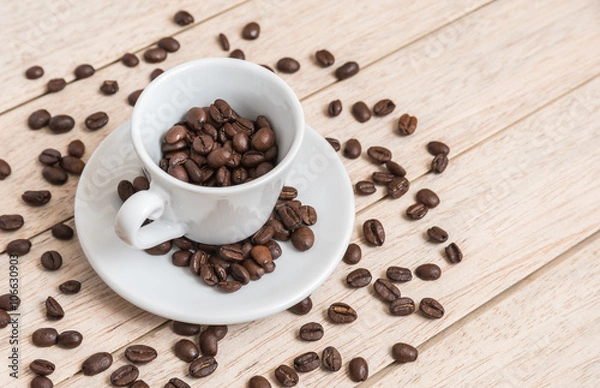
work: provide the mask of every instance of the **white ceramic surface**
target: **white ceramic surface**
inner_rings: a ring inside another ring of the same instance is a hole
[[[184,235],[196,241],[211,244],[223,244],[241,240],[253,234],[267,220],[293,164],[303,139],[305,126],[303,110],[297,97],[292,90],[280,77],[260,66],[250,62],[227,58],[207,58],[184,63],[163,73],[147,87],[136,102],[131,119],[131,133],[134,149],[150,178],[151,183],[149,191],[137,193],[124,203],[115,220],[115,229],[118,236],[128,244],[139,249],[149,248],[167,240]],[[162,138],[167,130],[182,119],[190,108],[208,106],[218,98],[225,99],[240,116],[255,119],[259,114],[267,117],[276,133],[279,152],[278,163],[270,172],[246,184],[226,187],[206,187],[189,184],[174,178],[159,168]],[[152,224],[142,227],[143,222],[148,218],[155,220]]]
[[[131,180],[142,173],[142,165],[134,153],[129,134],[129,122],[126,122],[109,135],[90,158],[80,178],[75,200],[75,223],[81,246],[92,267],[110,288],[127,300],[141,308],[166,318],[186,322],[208,324],[230,324],[254,320],[285,310],[312,293],[333,271],[341,260],[349,241],[354,223],[354,194],[348,175],[339,158],[327,141],[310,127],[306,127],[306,135],[296,162],[286,182],[299,190],[299,200],[316,208],[319,220],[312,228],[317,238],[312,249],[302,253],[295,250],[289,242],[281,243],[283,254],[276,262],[275,271],[231,294],[225,294],[207,286],[187,268],[176,267],[171,263],[170,256],[151,256],[126,244],[116,235],[112,226],[115,216],[121,205],[116,189],[119,181],[126,179]]]

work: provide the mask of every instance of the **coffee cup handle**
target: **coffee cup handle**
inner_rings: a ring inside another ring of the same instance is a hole
[[[165,208],[166,198],[151,189],[150,190],[140,191],[134,194],[123,203],[116,216],[114,228],[116,233],[124,242],[133,247],[139,249],[148,249],[169,240],[183,236],[187,232],[185,224],[168,221],[160,218]],[[148,225],[142,226],[148,218],[155,220]]]

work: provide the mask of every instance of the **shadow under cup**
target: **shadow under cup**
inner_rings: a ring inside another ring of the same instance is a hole
[[[165,209],[162,215],[155,217],[170,222],[185,223],[187,232],[185,236],[199,242],[210,244],[221,244],[237,242],[251,235],[265,223],[271,212],[302,143],[305,127],[303,110],[297,97],[289,86],[278,76],[261,66],[241,60],[226,58],[212,58],[197,60],[180,65],[160,75],[143,92],[136,103],[131,122],[133,145],[149,176],[152,189],[162,191],[165,196]],[[275,168],[259,178],[236,186],[220,187],[204,187],[181,181],[169,175],[158,166],[162,157],[161,146],[163,137],[166,131],[184,118],[189,108],[208,106],[219,98],[225,100],[240,116],[253,120],[259,115],[267,117],[276,135],[279,156]]]

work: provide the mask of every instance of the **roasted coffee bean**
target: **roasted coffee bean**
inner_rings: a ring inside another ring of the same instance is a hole
[[[171,258],[173,265],[181,267],[185,267],[189,266],[190,261],[192,254],[192,252],[188,250],[179,250],[172,253]]]
[[[323,50],[318,50],[315,54],[316,59],[319,64],[323,67],[327,67],[332,66],[335,62],[335,58],[333,54],[324,48]]]
[[[279,199],[284,200],[291,200],[295,199],[298,195],[298,191],[295,187],[289,186],[283,186],[279,196]]]
[[[350,378],[355,382],[360,382],[365,381],[368,377],[369,373],[368,364],[366,360],[362,357],[354,357],[349,363],[348,367]]]
[[[281,385],[285,387],[292,387],[297,385],[299,381],[299,377],[297,373],[290,367],[284,364],[282,364],[275,369],[275,376]]]
[[[128,386],[136,380],[139,375],[139,369],[134,365],[128,364],[122,366],[113,372],[110,377],[110,381],[113,386],[121,387]]]
[[[150,80],[152,81],[164,72],[165,71],[160,68],[155,68],[150,74]]]
[[[282,249],[280,245],[274,240],[269,240],[265,245],[269,250],[271,253],[272,259],[275,260],[280,257],[281,257],[282,253]]]
[[[296,60],[293,58],[288,57],[284,57],[279,60],[276,65],[277,70],[284,73],[293,73],[297,72],[300,68],[300,63]]]
[[[182,164],[176,164],[178,165],[169,166],[167,170],[167,173],[172,176],[182,181],[187,182],[189,181],[189,177],[186,170],[185,169]]]
[[[299,333],[300,338],[306,341],[316,341],[322,338],[324,334],[324,330],[322,325],[316,322],[310,322],[301,326]]]
[[[20,229],[24,224],[24,220],[22,216],[17,214],[7,214],[0,216],[0,230],[7,231],[12,231]]]
[[[47,165],[42,170],[42,175],[46,181],[54,185],[62,185],[67,182],[68,178],[67,172],[61,168]]]
[[[164,137],[164,141],[169,144],[174,144],[186,139],[187,135],[187,130],[185,126],[181,125],[174,125],[165,133]],[[211,141],[209,149],[212,148],[212,140],[209,136],[210,141]],[[194,148],[194,151],[198,152],[200,151]],[[208,151],[203,153],[206,154],[209,152]],[[204,136],[208,137],[205,135]]]
[[[352,61],[350,61],[343,64],[343,65],[336,69],[335,74],[336,78],[341,81],[342,80],[349,78],[355,75],[359,72],[359,66],[356,62]]]
[[[274,133],[272,129],[268,128],[260,128],[253,136],[251,140],[251,144],[254,149],[259,151],[264,152],[271,148],[275,143],[276,138]]]
[[[440,200],[436,193],[429,189],[425,188],[418,191],[416,195],[417,202],[421,203],[427,207],[427,208],[432,209],[438,206],[440,202]]]
[[[436,156],[435,156],[431,164],[431,170],[436,173],[443,173],[447,167],[448,163],[448,158],[446,154],[440,154]]]
[[[221,32],[218,36],[218,38],[221,48],[225,51],[229,51],[230,47],[229,41],[226,35],[222,33]]]
[[[193,377],[201,378],[209,375],[213,373],[217,369],[218,365],[217,361],[213,357],[209,356],[203,356],[198,358],[189,365],[189,374]]]
[[[82,79],[90,77],[95,73],[95,70],[93,66],[89,64],[83,64],[78,66],[77,66],[74,71],[74,72],[76,79]]]
[[[223,166],[231,159],[232,155],[232,150],[228,148],[224,147],[220,147],[212,150],[207,156],[207,163],[211,168],[216,169]]]
[[[284,205],[277,209],[276,207],[276,211],[285,227],[290,230],[294,230],[298,228],[301,224],[302,220],[296,210],[292,206],[288,205]],[[299,238],[300,236],[296,237]]]
[[[344,156],[350,159],[355,159],[359,157],[361,153],[362,149],[360,142],[357,139],[351,138],[345,144],[343,152]]]
[[[79,175],[82,173],[85,166],[85,163],[79,158],[68,155],[62,157],[59,163],[60,167],[61,167],[66,171],[72,174]]]
[[[412,280],[412,274],[410,269],[402,267],[394,266],[389,266],[386,271],[386,275],[389,280],[397,282],[406,282]]]
[[[312,309],[313,305],[311,298],[309,296],[299,302],[288,309],[288,311],[289,311],[297,315],[305,315],[309,313]]]
[[[103,94],[108,95],[112,95],[118,92],[119,88],[118,82],[115,80],[104,80],[100,87],[100,90]]]
[[[67,280],[59,285],[59,290],[64,294],[76,294],[80,291],[81,287],[81,283],[79,281],[75,280]]]
[[[250,279],[253,280],[257,280],[261,278],[265,273],[265,272],[264,268],[258,265],[255,261],[250,259],[247,259],[242,262],[242,264],[248,271],[250,275]]]
[[[449,147],[444,143],[439,141],[432,141],[427,144],[427,149],[430,154],[434,156],[440,155],[441,154],[448,155],[450,151]]]
[[[414,301],[410,298],[404,297],[396,299],[390,303],[389,308],[390,313],[395,316],[406,316],[412,314],[415,310],[415,305]]]
[[[167,51],[164,49],[160,47],[155,47],[157,48],[152,48],[145,51],[143,55],[145,61],[149,63],[158,63],[164,61],[167,57]]]
[[[340,150],[341,148],[341,146],[339,140],[335,138],[327,137],[325,138],[332,147],[336,152]]]
[[[352,105],[351,112],[354,118],[361,123],[363,123],[371,119],[371,114],[370,110],[366,104],[362,101],[359,101]]]
[[[406,211],[406,215],[409,219],[413,220],[417,220],[421,219],[427,214],[428,210],[426,206],[421,203],[417,203],[408,207]]]
[[[189,340],[185,339],[181,339],[175,343],[173,350],[175,355],[180,359],[186,362],[191,362],[199,356],[199,350],[195,343]]]
[[[315,208],[309,205],[302,205],[297,211],[303,223],[306,225],[313,226],[311,225],[317,224],[316,223],[318,219],[317,213]]]
[[[288,241],[290,238],[291,233],[284,225],[280,220],[274,219],[270,219],[267,223],[273,230],[273,238],[280,241]]]
[[[68,115],[61,114],[51,117],[48,123],[49,128],[55,133],[59,134],[68,132],[74,128],[75,122],[72,117]]]
[[[47,91],[51,93],[54,93],[63,90],[66,86],[67,84],[64,78],[56,78],[48,81],[47,86]]]
[[[272,387],[268,380],[262,376],[258,375],[254,375],[249,381],[248,384],[248,388],[270,388]]]
[[[400,298],[401,294],[400,290],[390,281],[383,278],[378,278],[373,285],[375,291],[379,297],[383,300],[387,302],[391,302],[399,298]]]
[[[31,362],[29,366],[31,371],[37,375],[46,376],[52,374],[55,370],[55,365],[51,362],[47,360],[43,359],[36,359]]]
[[[85,147],[84,143],[80,140],[73,140],[68,144],[67,151],[68,155],[75,157],[80,158],[84,155],[85,151]]]
[[[50,271],[54,271],[59,269],[62,265],[62,256],[56,251],[47,251],[42,254],[41,259],[41,263],[44,268]]]
[[[405,113],[399,119],[397,124],[398,130],[401,135],[406,136],[411,135],[415,130],[417,126],[418,122],[417,118]]]
[[[248,40],[253,40],[258,38],[260,33],[260,26],[258,23],[254,22],[250,22],[243,28],[242,33],[242,38]]]
[[[379,164],[383,164],[391,160],[392,154],[390,150],[384,147],[378,146],[373,146],[368,148],[367,153],[369,157],[374,163]]]
[[[243,285],[245,285],[249,283],[250,279],[250,274],[246,268],[242,265],[237,263],[233,263],[229,268],[229,272],[234,280],[236,280],[242,284]]]
[[[129,387],[130,388],[150,388],[150,387],[145,381],[141,380],[136,380],[136,381],[132,383]]]
[[[419,308],[422,314],[426,317],[432,319],[438,319],[443,317],[445,311],[442,305],[436,300],[432,298],[423,298],[420,303]]]
[[[165,388],[191,388],[191,386],[182,380],[178,378],[174,377],[175,378],[171,378],[168,383],[163,387]]]
[[[49,347],[55,345],[57,341],[59,335],[55,328],[41,328],[34,331],[32,335],[32,342],[35,346],[40,347]]]
[[[315,239],[314,232],[310,228],[305,226],[301,226],[296,230],[292,233],[291,238],[292,244],[298,251],[303,252],[312,248]]]
[[[54,149],[48,148],[50,149],[46,149],[39,155],[38,159],[42,164],[49,165],[53,165],[59,162],[62,156],[60,152]]]
[[[194,17],[188,12],[184,10],[180,10],[182,11],[178,11],[174,16],[174,19],[175,23],[181,26],[185,26],[190,24],[194,22]]]
[[[216,356],[218,352],[218,338],[215,334],[213,330],[206,329],[200,334],[199,338],[199,342],[200,348],[202,355],[207,356]]]
[[[43,190],[37,191],[26,191],[22,194],[22,198],[25,203],[31,206],[37,207],[42,206],[48,203],[52,196],[50,192],[51,191]]]
[[[376,219],[371,219],[364,222],[363,227],[363,232],[365,239],[370,245],[379,246],[383,245],[385,241],[385,231],[380,221]]]
[[[406,170],[396,162],[390,160],[385,163],[386,167],[387,168],[389,172],[398,177],[405,177],[406,173]]]
[[[171,249],[172,247],[172,243],[171,241],[167,241],[150,248],[145,250],[145,252],[151,255],[156,255],[158,256],[167,254]]]
[[[429,281],[430,280],[435,280],[439,279],[441,275],[441,271],[440,267],[432,263],[423,264],[416,268],[415,272],[416,276],[423,280]]]
[[[30,129],[35,130],[40,129],[48,125],[51,118],[50,113],[45,109],[39,109],[30,114],[28,118],[28,125]]]
[[[390,173],[382,172],[377,171],[379,172],[373,172],[372,175],[372,179],[374,183],[383,185],[387,185],[391,182],[396,178],[396,176]]]
[[[7,163],[4,159],[0,159],[0,180],[3,180],[7,178],[11,173],[11,168],[8,162]]]
[[[350,323],[356,320],[358,316],[357,312],[350,306],[344,303],[337,302],[330,305],[327,312],[329,319],[334,323],[339,324],[343,324]]]
[[[436,226],[433,226],[427,230],[427,234],[430,240],[437,243],[442,243],[446,241],[447,241],[448,237],[449,237],[447,232],[441,228]]]
[[[166,38],[161,38],[157,43],[158,47],[162,48],[163,49],[169,53],[172,53],[178,51],[180,47],[180,43],[175,39],[171,37],[164,37]]]
[[[306,352],[296,357],[293,362],[295,370],[303,373],[312,371],[318,368],[320,364],[320,360],[318,354],[315,352]]]
[[[235,49],[230,53],[229,57],[236,59],[245,60],[245,56],[244,52],[240,49]]]
[[[61,306],[54,298],[49,296],[46,300],[45,304],[46,308],[46,317],[51,320],[59,320],[63,318],[65,314],[64,310]]]
[[[30,387],[33,388],[53,388],[53,383],[48,377],[44,376],[36,376],[31,380]]]
[[[26,70],[25,75],[27,79],[31,79],[31,80],[40,78],[44,75],[44,71],[42,67],[40,66],[34,65],[36,66],[32,66]]]
[[[14,311],[18,309],[20,305],[21,302],[19,297],[13,294],[9,293],[1,295],[0,296],[0,309],[2,309],[6,311]]]
[[[148,190],[150,185],[149,181],[148,180],[145,176],[139,176],[133,179],[132,185],[134,189],[136,192],[141,191]],[[192,249],[194,244],[190,241],[184,238],[180,239],[177,239],[181,241],[185,240],[187,241],[191,244],[190,248],[182,248],[181,246],[177,246],[181,249]]]
[[[17,239],[8,243],[6,247],[6,253],[10,256],[22,256],[30,252],[32,244],[30,240],[26,239]]]
[[[200,331],[200,325],[176,321],[174,321],[172,327],[172,329],[176,334],[184,336],[193,336],[199,333]]]
[[[339,99],[335,100],[334,100],[329,103],[327,112],[330,117],[335,117],[339,115],[342,111],[342,105],[341,101]]]
[[[83,342],[83,337],[81,333],[77,331],[73,330],[69,330],[62,332],[58,335],[57,340],[57,345],[63,348],[68,349],[72,349],[78,347]]]
[[[414,347],[408,344],[404,343],[397,343],[393,345],[391,352],[392,356],[394,360],[400,363],[406,363],[415,361],[418,357],[418,350]]]
[[[359,245],[358,245],[354,243],[350,243],[347,248],[342,260],[346,263],[351,265],[356,264],[361,260],[362,256],[362,251]]]
[[[92,355],[85,360],[82,364],[81,369],[84,375],[89,376],[93,376],[98,374],[106,370],[111,366],[113,362],[113,358],[111,354],[107,352],[97,352]]]
[[[221,340],[227,335],[228,331],[228,326],[226,325],[209,325],[205,330],[205,331],[210,332],[216,337],[217,341]]]
[[[132,195],[136,192],[131,182],[127,180],[123,180],[119,182],[117,191],[118,193],[119,198],[124,202]]]
[[[323,350],[321,358],[323,367],[330,371],[337,371],[341,369],[342,363],[342,359],[341,355],[337,349],[332,346],[328,346]]]
[[[122,56],[121,61],[125,66],[130,67],[134,67],[138,65],[139,61],[138,57],[134,54],[130,53],[127,53]]]
[[[463,258],[463,256],[462,252],[456,243],[452,243],[446,247],[445,248],[446,257],[449,263],[455,264],[461,262]]]
[[[372,276],[369,270],[364,268],[359,268],[354,270],[347,275],[346,281],[349,286],[355,288],[365,287],[365,286],[369,285],[372,279]]]
[[[372,194],[376,192],[376,188],[373,182],[365,180],[364,180],[357,182],[355,185],[355,190],[357,194],[364,195],[368,195]]]
[[[229,244],[223,245],[219,248],[219,256],[224,260],[232,262],[240,262],[244,260],[244,252],[238,244]]]
[[[129,94],[127,98],[127,101],[130,106],[135,106],[136,103],[139,97],[143,91],[145,89],[138,89]]]
[[[273,236],[274,235],[274,231],[272,227],[267,224],[265,224],[252,236],[251,240],[253,244],[259,245],[263,245],[267,243]]]
[[[382,99],[375,104],[373,108],[373,113],[377,116],[385,116],[393,112],[396,106],[395,105],[390,99]]]
[[[218,263],[214,262],[216,263],[212,263],[213,269],[218,282],[221,282],[227,279],[228,275],[227,270],[230,265],[230,262],[225,265]]]
[[[207,285],[212,286],[217,285],[215,284],[219,281],[215,273],[213,266],[210,264],[203,264],[200,266],[200,270],[199,274],[202,279]]]
[[[242,286],[242,285],[239,281],[233,280],[223,280],[225,281],[220,281],[216,283],[216,286],[219,291],[226,293],[232,293],[240,290]]]

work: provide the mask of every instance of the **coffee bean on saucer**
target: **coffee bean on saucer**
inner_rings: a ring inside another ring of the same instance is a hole
[[[228,293],[232,293],[240,290],[242,286],[242,285],[239,281],[233,280],[224,280],[216,283],[216,285],[217,289],[223,292]]]
[[[279,199],[284,200],[292,200],[296,198],[298,194],[298,190],[294,187],[290,186],[284,186],[281,191],[279,197]]]
[[[200,353],[198,348],[195,343],[187,339],[181,339],[175,343],[173,350],[176,356],[183,361],[187,362],[191,362],[198,357]]]
[[[367,154],[372,162],[379,164],[383,164],[391,160],[392,154],[390,150],[384,147],[380,146],[372,146],[367,149]]]
[[[340,324],[344,324],[353,322],[357,319],[358,315],[356,311],[350,306],[344,303],[338,302],[330,305],[327,312],[329,318],[333,323]]]
[[[157,358],[157,351],[153,348],[149,346],[145,345],[138,344],[128,346],[125,350],[125,355],[126,359],[135,364],[145,364]]]
[[[77,347],[82,344],[83,339],[83,335],[79,332],[75,330],[69,330],[62,332],[58,335],[57,340],[57,345],[65,349],[72,349]]]
[[[389,280],[396,282],[406,282],[412,280],[412,275],[411,270],[407,268],[395,266],[389,266],[386,271],[386,275]]]
[[[278,381],[282,386],[287,387],[292,387],[297,385],[299,381],[299,377],[297,373],[290,367],[288,365],[282,364],[275,369],[275,376]]]
[[[148,190],[150,185],[148,179],[144,176],[139,176],[133,179],[132,185],[135,191],[136,192],[141,191]],[[177,245],[181,249],[187,249],[189,250],[194,248],[194,247],[193,243],[189,240],[185,239],[190,243],[189,248],[185,248],[181,246]],[[178,239],[180,244],[184,239]]]
[[[355,382],[361,382],[367,379],[369,374],[368,365],[367,361],[362,357],[354,357],[349,363],[348,367],[350,378]]]
[[[54,386],[53,383],[48,377],[44,376],[36,376],[31,380],[30,384],[30,388],[51,388]]]
[[[43,206],[49,202],[52,196],[49,190],[39,190],[37,191],[25,191],[21,196],[24,202],[29,205],[35,207]]]
[[[446,256],[449,263],[455,264],[461,262],[463,258],[463,256],[462,252],[456,243],[452,243],[446,247],[445,250]]]
[[[300,68],[300,63],[296,60],[293,58],[287,57],[286,57],[279,59],[276,65],[277,70],[284,73],[288,73],[288,74],[297,72]]]
[[[339,140],[334,138],[328,137],[326,139],[328,142],[336,152],[340,150],[341,148],[341,146]]]
[[[80,158],[84,155],[85,151],[85,145],[82,141],[77,139],[72,141],[68,144],[67,151],[68,155],[70,155],[74,157]]]
[[[270,388],[272,387],[269,381],[264,377],[259,375],[256,375],[251,378],[250,379],[248,383],[248,388]]]
[[[65,88],[67,84],[64,78],[56,78],[48,81],[47,86],[47,91],[51,93],[55,93],[60,91]]]
[[[122,366],[113,372],[110,377],[110,381],[113,386],[124,387],[128,386],[136,380],[139,375],[139,369],[134,365],[128,364]]]
[[[389,306],[389,310],[392,315],[397,316],[406,316],[412,314],[415,310],[415,305],[414,301],[410,298],[404,297],[400,297],[391,302]]]
[[[53,320],[59,320],[63,318],[65,314],[64,310],[63,309],[59,303],[54,298],[49,296],[46,300],[45,304],[46,308],[46,315],[48,319]]]
[[[242,31],[242,38],[248,40],[253,40],[258,38],[260,33],[260,26],[258,23],[254,22],[250,22],[245,26],[244,27]]]
[[[68,115],[61,114],[51,117],[48,123],[49,128],[55,133],[59,134],[68,132],[74,128],[75,122],[72,117]]]
[[[307,352],[295,357],[293,361],[294,367],[296,371],[304,373],[312,371],[316,369],[320,366],[320,361],[319,357],[317,353],[310,351],[312,352]]]
[[[376,188],[373,182],[365,180],[364,180],[357,182],[355,185],[355,190],[357,194],[364,195],[368,195],[372,194],[376,192]]]
[[[417,118],[406,113],[399,118],[397,125],[398,130],[401,135],[406,136],[411,135],[415,130],[417,126],[418,122]]]
[[[321,49],[323,50],[318,50],[315,54],[316,59],[320,66],[324,67],[328,67],[333,65],[335,62],[335,58],[333,54],[327,50],[325,49]]]
[[[75,280],[67,280],[59,285],[59,290],[64,294],[78,294],[81,288],[81,284],[79,281]]]
[[[32,244],[30,240],[26,239],[17,239],[8,243],[6,247],[6,253],[10,256],[22,256],[30,252]]]
[[[382,99],[375,104],[373,108],[373,112],[375,115],[380,117],[385,116],[393,112],[395,108],[395,106],[394,102],[389,99]]]
[[[124,202],[132,195],[135,193],[135,190],[132,183],[127,180],[123,180],[119,182],[117,190],[119,198]]]
[[[446,154],[440,154],[436,156],[435,156],[431,164],[431,170],[436,173],[440,173],[444,172],[447,167],[448,163],[448,158]]]
[[[244,52],[240,49],[235,49],[230,53],[229,57],[237,59],[244,60],[245,58],[245,56]]]
[[[37,130],[47,126],[51,118],[50,113],[45,109],[39,109],[30,114],[28,118],[28,124],[29,128],[33,130]]]
[[[42,175],[46,181],[54,185],[62,185],[67,182],[68,176],[66,171],[59,167],[52,166],[46,165],[42,170]]]
[[[20,229],[24,224],[24,219],[21,215],[15,214],[6,214],[4,215],[0,215],[0,230],[7,231],[12,231]]]
[[[406,170],[396,162],[390,160],[385,163],[386,167],[387,168],[389,172],[398,177],[405,177],[406,173]]]
[[[450,151],[449,147],[445,143],[438,141],[432,141],[427,144],[427,149],[430,154],[434,156],[440,155],[441,154],[448,155]]]
[[[88,116],[85,120],[85,126],[90,130],[94,131],[99,129],[103,127],[107,124],[109,120],[109,116],[105,112],[99,111]]]
[[[129,105],[134,107],[139,97],[143,91],[145,89],[138,89],[133,92],[129,94],[127,100]]]
[[[168,253],[171,249],[172,247],[172,243],[171,241],[167,241],[150,248],[145,250],[145,252],[151,255],[164,255]]]
[[[310,322],[301,326],[299,333],[300,338],[306,341],[316,341],[322,338],[324,334],[324,330],[322,325],[316,322]]]
[[[134,67],[138,65],[139,61],[138,57],[134,54],[130,53],[127,53],[122,56],[121,61],[125,66],[130,67]]]
[[[74,71],[74,72],[76,79],[82,79],[90,77],[95,73],[95,70],[93,66],[89,64],[83,64],[78,66],[77,66]]]
[[[10,175],[12,171],[10,166],[8,162],[6,160],[2,159],[0,159],[0,180],[4,180],[5,179]]]
[[[51,250],[44,252],[41,256],[41,263],[44,268],[50,271],[54,271],[60,269],[62,265],[63,260],[61,254],[56,251]]]
[[[57,343],[58,335],[59,335],[56,329],[52,328],[39,328],[33,332],[32,337],[32,343],[37,347],[49,347],[54,345]]]
[[[445,311],[442,305],[436,300],[432,298],[423,298],[420,303],[419,308],[423,316],[432,319],[438,319],[443,317]]]
[[[358,122],[363,123],[371,119],[371,114],[370,110],[366,104],[362,101],[359,101],[354,104],[353,105],[351,111],[353,116]]]
[[[321,357],[323,367],[327,370],[332,371],[337,371],[341,369],[342,363],[342,359],[341,355],[337,349],[332,346],[327,346],[323,351]]]
[[[113,362],[113,358],[111,354],[107,352],[97,352],[88,357],[82,364],[81,369],[85,376],[93,376],[98,374],[106,370],[111,366]]]
[[[310,227],[302,226],[293,232],[291,236],[291,240],[293,245],[298,251],[303,252],[312,248],[315,238],[314,233]]]
[[[435,280],[439,279],[441,275],[441,271],[440,267],[432,263],[423,264],[416,268],[415,271],[416,276],[423,280],[429,281],[431,280]]]
[[[342,260],[346,263],[351,265],[356,264],[361,260],[362,256],[362,252],[360,246],[354,243],[350,243],[347,248]]]
[[[222,33],[221,32],[218,36],[218,39],[222,49],[225,51],[229,51],[230,47],[229,41],[226,35]]]
[[[387,302],[391,302],[397,299],[401,296],[401,292],[393,283],[388,280],[383,278],[378,278],[373,285],[373,287],[377,295],[383,300]]]
[[[365,239],[370,245],[379,246],[383,245],[385,241],[385,231],[380,221],[376,219],[371,219],[364,222],[363,227],[363,232]]]
[[[312,309],[313,305],[311,298],[307,297],[288,309],[288,311],[289,311],[297,315],[305,315],[309,313]]]
[[[404,343],[397,343],[393,345],[391,352],[392,354],[392,358],[396,361],[400,363],[406,363],[415,361],[418,357],[418,350],[414,347],[408,344]]]
[[[32,66],[26,70],[25,74],[26,78],[31,80],[40,78],[44,75],[44,71],[42,67],[40,66],[34,65],[36,66]]]
[[[146,62],[151,63],[158,63],[164,61],[167,57],[167,52],[164,48],[158,47],[154,48],[151,48],[145,51],[143,56]]]
[[[425,188],[418,191],[416,195],[417,202],[421,203],[427,207],[427,208],[432,209],[438,206],[440,202],[440,200],[436,193],[429,189]]]
[[[150,80],[152,81],[164,72],[165,71],[160,68],[155,68],[150,74]]]
[[[210,356],[203,356],[198,358],[190,364],[188,369],[189,373],[192,377],[202,378],[207,376],[213,373],[217,368],[218,364],[214,357]]]
[[[49,165],[54,165],[59,162],[62,156],[60,152],[57,150],[49,148],[42,151],[43,152],[39,155],[38,159],[42,164]]]
[[[77,158],[70,155],[67,155],[62,157],[59,163],[60,167],[61,167],[66,171],[72,174],[76,175],[80,175],[83,171],[85,164],[80,158]]]
[[[47,360],[43,359],[35,359],[30,363],[29,367],[32,372],[37,375],[42,376],[46,376],[52,374],[55,370],[55,365],[51,362]]]
[[[330,117],[335,117],[339,115],[342,111],[343,107],[341,102],[339,99],[335,99],[337,100],[334,100],[329,103],[327,112]]]
[[[178,51],[180,47],[180,43],[175,39],[171,37],[164,37],[166,38],[161,38],[157,43],[158,47],[162,48],[163,49],[169,53],[172,53]]]
[[[192,253],[191,251],[187,250],[179,250],[174,252],[171,256],[172,262],[175,266],[184,267],[190,266],[189,265]]]
[[[343,152],[344,156],[350,159],[355,159],[359,157],[361,153],[362,149],[360,142],[357,139],[351,138],[346,143],[344,147],[344,151]]]
[[[185,26],[190,24],[194,22],[194,17],[188,12],[184,10],[180,10],[182,11],[178,11],[174,16],[174,22],[181,26]]]
[[[369,285],[372,279],[372,276],[369,270],[365,268],[358,268],[349,273],[346,278],[346,281],[349,286],[353,288],[360,288]]]
[[[336,78],[341,81],[351,77],[355,75],[359,72],[359,66],[356,62],[352,61],[350,61],[343,64],[343,65],[336,69],[335,74]]]

